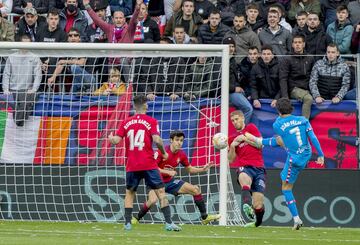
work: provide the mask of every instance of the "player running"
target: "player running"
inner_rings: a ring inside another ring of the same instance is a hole
[[[276,120],[273,125],[274,132],[280,136],[270,138],[262,139],[255,135],[256,137],[250,134],[246,134],[246,138],[254,142],[258,145],[277,146],[284,146],[288,154],[285,164],[281,173],[282,187],[282,191],[289,209],[293,217],[294,223],[293,230],[299,230],[303,224],[303,223],[299,216],[294,196],[292,190],[295,182],[301,170],[305,168],[312,155],[312,149],[309,140],[309,138],[318,153],[317,164],[324,165],[324,155],[319,142],[313,130],[309,121],[305,117],[292,115],[293,108],[290,99],[282,98],[277,101],[276,107],[279,113],[279,116]]]
[[[156,152],[156,158],[158,161],[158,165],[165,187],[165,192],[176,196],[184,194],[189,194],[193,196],[194,201],[200,212],[202,220],[202,224],[207,224],[220,218],[220,214],[207,214],[204,200],[199,187],[191,184],[180,179],[173,178],[178,174],[175,169],[180,163],[184,166],[188,173],[195,174],[208,171],[212,164],[208,164],[202,167],[195,167],[191,166],[185,153],[182,149],[185,137],[185,134],[181,131],[173,131],[170,135],[170,145],[166,147],[166,151],[169,157],[165,159],[161,156],[163,155],[161,151]],[[153,190],[151,190],[147,201],[143,205],[136,217],[133,217],[132,222],[133,224],[137,224],[157,201],[157,197]]]
[[[168,155],[164,147],[163,142],[160,136],[157,120],[151,117],[146,115],[147,107],[147,98],[143,95],[138,95],[134,97],[134,106],[136,113],[135,115],[123,121],[115,136],[111,133],[108,137],[111,144],[117,144],[125,137],[126,158],[127,156],[126,169],[126,184],[125,207],[125,221],[124,230],[131,230],[132,227],[131,222],[133,206],[133,202],[140,180],[144,179],[147,186],[152,189],[160,201],[161,210],[165,219],[165,229],[169,231],[179,231],[182,229],[174,224],[171,219],[171,214],[169,204],[165,193],[165,189],[154,156],[152,145],[153,141],[156,144],[164,159],[168,159]]]
[[[261,147],[257,147],[253,142],[248,140],[244,135],[247,131],[248,132],[259,137],[262,137],[257,127],[251,123],[245,126],[244,115],[241,111],[235,111],[230,114],[231,121],[237,131],[237,133],[229,138],[229,146],[228,158],[229,162],[234,164],[234,166],[238,167],[237,174],[238,172],[238,182],[241,187],[241,193],[243,208],[243,210],[248,219],[256,222],[249,224],[257,227],[261,225],[265,210],[264,205],[265,178],[266,172],[265,170]]]

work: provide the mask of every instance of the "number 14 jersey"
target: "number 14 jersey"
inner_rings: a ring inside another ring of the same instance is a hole
[[[152,137],[154,135],[160,135],[157,120],[151,117],[144,114],[137,114],[123,121],[118,131],[117,130],[117,135],[121,137],[125,140],[126,156],[127,157],[126,164],[126,172],[141,171],[150,170],[154,169],[158,169],[157,163],[154,158],[154,152],[152,146],[153,142]]]

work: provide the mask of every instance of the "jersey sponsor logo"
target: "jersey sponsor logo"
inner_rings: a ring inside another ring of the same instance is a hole
[[[266,186],[266,185],[264,181],[265,180],[260,180],[258,184],[258,185],[263,187],[264,189]]]

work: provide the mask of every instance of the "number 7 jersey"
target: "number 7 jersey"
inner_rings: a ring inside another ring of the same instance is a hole
[[[118,131],[117,130],[117,135],[121,137],[125,140],[126,156],[127,157],[126,164],[126,172],[141,171],[150,170],[154,169],[158,169],[157,163],[154,158],[154,152],[152,146],[153,142],[152,137],[154,135],[160,135],[157,120],[151,117],[144,114],[137,114],[123,121]]]
[[[308,132],[312,130],[310,123],[306,118],[302,116],[297,116],[292,115],[284,117],[278,117],[273,125],[274,132],[281,137],[288,152],[292,154],[298,155],[303,153],[307,153],[311,152],[311,146],[308,137]]]

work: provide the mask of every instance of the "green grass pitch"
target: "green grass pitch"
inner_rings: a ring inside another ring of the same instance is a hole
[[[272,244],[276,245],[281,244],[293,245],[302,244],[310,245],[317,244],[360,244],[360,229],[334,228],[303,228],[298,231],[292,231],[290,227],[273,227],[243,228],[235,226],[228,227],[212,226],[190,225],[182,225],[183,231],[179,232],[171,232],[165,231],[163,225],[142,224],[134,226],[132,231],[124,232],[122,224],[100,223],[47,222],[24,222],[0,221],[0,244],[10,245],[15,244],[38,245],[54,245],[59,244],[63,245],[74,244],[78,245],[87,244],[129,244],[133,245],[140,244],[155,244],[164,245],[169,244],[174,245],[227,244],[253,245],[260,244],[267,245]]]

